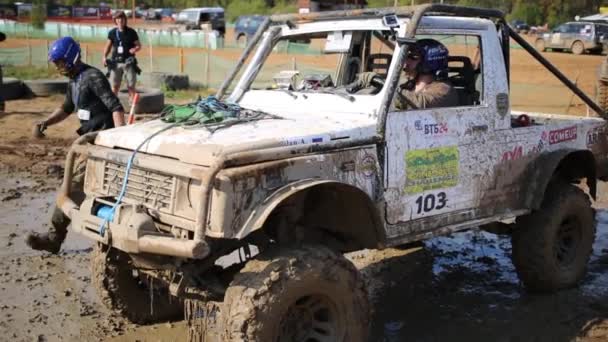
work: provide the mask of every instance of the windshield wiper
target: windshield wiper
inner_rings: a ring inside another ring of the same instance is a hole
[[[297,95],[296,95],[291,91],[287,89],[283,88],[279,88],[279,90],[287,94],[293,98],[296,99],[298,98]]]
[[[351,102],[355,102],[355,97],[348,94],[342,92],[338,89],[332,88],[322,88],[324,89],[312,90],[305,91],[308,93],[315,93],[330,94],[339,96]]]

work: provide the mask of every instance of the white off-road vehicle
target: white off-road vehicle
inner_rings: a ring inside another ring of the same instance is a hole
[[[221,340],[231,341],[365,341],[368,335],[371,307],[360,274],[342,254],[367,248],[378,249],[404,244],[475,227],[512,235],[514,265],[524,285],[532,291],[554,291],[576,285],[583,278],[595,235],[594,213],[590,200],[596,196],[596,181],[607,178],[607,145],[604,118],[511,112],[509,93],[509,38],[518,42],[603,117],[603,111],[507,25],[500,11],[437,5],[272,16],[260,27],[216,97],[256,113],[212,124],[185,126],[154,120],[85,136],[75,143],[68,156],[65,178],[57,203],[72,220],[72,229],[96,241],[93,278],[105,302],[136,322],[151,322],[186,312],[192,340],[205,339],[206,325],[215,324]],[[398,111],[391,105],[399,87],[407,51],[420,38],[433,38],[445,44],[450,50],[449,79],[459,95],[459,106]],[[77,154],[88,157],[83,203],[71,198],[71,170]],[[315,68],[300,68],[283,53],[290,42],[304,43],[322,54],[309,56]],[[360,73],[372,71],[379,75],[373,90],[349,93],[347,87]]]

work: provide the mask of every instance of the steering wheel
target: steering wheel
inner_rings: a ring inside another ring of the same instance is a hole
[[[379,75],[375,75],[370,81],[370,85],[371,85],[379,91],[382,89],[385,83],[385,79]]]

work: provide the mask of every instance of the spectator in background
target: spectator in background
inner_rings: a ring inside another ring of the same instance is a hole
[[[137,32],[133,29],[127,26],[127,19],[126,14],[122,11],[118,11],[113,15],[113,19],[117,27],[109,31],[108,36],[108,40],[104,50],[104,65],[110,69],[110,80],[114,94],[118,94],[120,88],[123,76],[125,74],[129,97],[132,99],[136,92],[135,88],[136,84],[136,76],[138,72],[137,62],[135,55],[141,48],[141,46]],[[110,59],[108,61],[108,55],[112,52]]]

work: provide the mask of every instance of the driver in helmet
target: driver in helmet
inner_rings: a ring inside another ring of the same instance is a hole
[[[409,49],[403,69],[407,81],[400,85],[393,102],[395,108],[400,110],[455,106],[459,105],[457,93],[447,80],[448,72],[448,61],[449,51],[443,44],[433,39],[421,39]],[[366,72],[359,74],[356,81],[347,86],[347,90],[354,92],[372,87],[379,89],[384,85],[384,80],[374,72]]]
[[[64,120],[71,114],[75,112],[80,120],[80,128],[76,131],[79,135],[124,125],[124,109],[117,97],[113,92],[107,79],[101,71],[80,61],[80,48],[77,42],[71,37],[62,37],[54,42],[49,51],[48,60],[54,64],[58,71],[69,79],[65,100],[46,120],[39,122],[34,126],[33,135],[37,138],[44,138],[44,132],[48,127]],[[26,242],[32,249],[48,251],[57,254],[66,235],[70,221],[57,206],[53,213],[48,233],[41,234],[32,232],[26,235]],[[79,160],[75,164],[73,183],[77,183],[71,188],[77,191],[82,191],[82,184],[87,160]]]
[[[448,74],[448,59],[449,53],[447,48],[441,43],[433,39],[423,39],[418,41],[415,45],[410,47],[403,70],[408,79],[404,84],[400,85],[398,95],[395,99],[395,108],[404,110],[407,109],[415,109],[458,106],[458,95],[451,85],[447,80]]]

